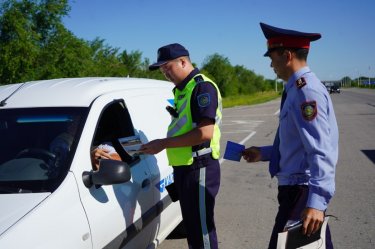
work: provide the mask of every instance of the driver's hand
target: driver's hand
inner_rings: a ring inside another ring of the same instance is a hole
[[[110,154],[108,152],[110,151],[106,149],[102,149],[96,148],[95,149],[91,151],[91,157],[92,163],[94,167],[95,170],[98,170],[99,168],[99,160],[102,159],[112,159]]]

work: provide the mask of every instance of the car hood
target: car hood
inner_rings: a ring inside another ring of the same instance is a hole
[[[21,194],[0,194],[0,235],[2,234],[10,227],[18,221],[52,193],[23,193]]]

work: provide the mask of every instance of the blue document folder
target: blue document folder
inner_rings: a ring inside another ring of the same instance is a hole
[[[245,149],[245,146],[241,144],[236,143],[231,141],[227,141],[226,149],[224,155],[224,159],[236,161],[240,161],[242,157],[242,153]]]

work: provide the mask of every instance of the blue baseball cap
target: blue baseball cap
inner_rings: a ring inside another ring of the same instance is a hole
[[[261,28],[263,33],[267,40],[267,51],[263,56],[269,56],[269,52],[275,49],[280,48],[299,48],[310,49],[310,42],[317,40],[321,38],[321,34],[317,33],[309,33],[292,30],[279,28],[268,25],[264,23],[260,23]]]
[[[181,45],[177,43],[173,43],[159,48],[158,50],[157,57],[157,62],[149,66],[149,70],[152,71],[157,69],[162,65],[170,61],[183,56],[189,56],[189,53],[187,49]]]

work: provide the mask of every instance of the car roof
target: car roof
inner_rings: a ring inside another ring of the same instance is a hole
[[[75,106],[86,107],[90,105],[94,99],[102,95],[117,91],[124,91],[124,97],[133,95],[141,90],[144,94],[159,92],[163,89],[171,91],[174,85],[169,82],[151,79],[133,78],[96,77],[89,78],[67,78],[47,80],[34,81],[0,86],[0,102],[7,98],[6,105],[0,108],[1,109],[8,108],[31,107],[45,107],[68,106]]]

